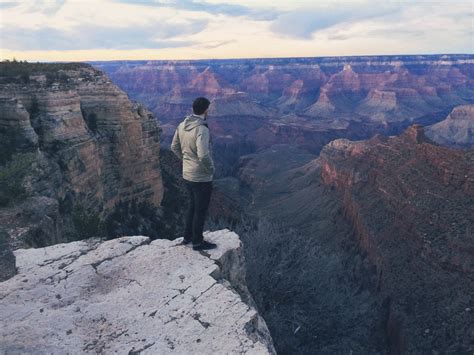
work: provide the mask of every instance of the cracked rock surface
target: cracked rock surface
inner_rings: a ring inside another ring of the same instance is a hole
[[[152,240],[143,236],[124,237],[107,241],[92,239],[35,249],[20,249],[15,251],[18,274],[0,284],[0,353],[86,353],[151,354],[242,353],[257,354],[274,353],[271,337],[264,321],[257,312],[246,286],[242,245],[237,234],[226,230],[205,233],[206,239],[217,242],[218,248],[208,253],[200,253],[180,244],[180,240]]]

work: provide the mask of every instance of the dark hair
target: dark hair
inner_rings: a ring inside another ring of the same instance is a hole
[[[193,103],[193,110],[194,114],[200,115],[204,113],[208,108],[210,104],[210,102],[207,98],[203,97],[199,97],[195,99]]]

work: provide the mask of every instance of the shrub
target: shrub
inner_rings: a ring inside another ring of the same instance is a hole
[[[36,96],[33,96],[32,98],[30,107],[28,111],[31,116],[35,116],[38,115],[39,111],[39,105],[38,100]]]
[[[85,117],[86,123],[88,127],[92,132],[96,132],[97,130],[97,117],[96,113],[90,113]]]
[[[29,171],[29,168],[35,159],[35,155],[32,153],[22,153],[18,154],[14,154],[11,160],[4,165],[0,167],[0,206],[5,206],[17,200],[23,199],[26,195],[26,191],[23,185],[23,182]]]
[[[162,228],[161,212],[160,209],[148,201],[137,202],[135,199],[131,201],[119,201],[105,219],[105,231],[109,239],[122,236],[131,235],[145,235],[155,239],[160,237],[160,232]]]
[[[21,81],[26,84],[28,84],[30,80],[29,75],[28,73],[22,73],[20,76]]]
[[[25,61],[8,61],[8,60],[0,62],[0,81],[7,83],[13,83],[22,84],[29,83],[31,75],[46,74],[48,86],[55,82],[66,83],[69,81],[69,76],[65,73],[60,71],[69,70],[77,70],[83,68],[94,68],[90,65],[85,63],[29,63]],[[90,74],[88,78],[92,78]]]
[[[8,235],[6,231],[0,226],[0,282],[4,281],[15,275],[16,273],[15,257],[8,242]]]
[[[89,209],[80,204],[76,204],[73,209],[72,215],[72,219],[75,229],[77,235],[77,239],[84,239],[88,238],[102,234],[101,230],[102,222],[97,212],[91,209]]]
[[[47,72],[46,75],[46,85],[49,86],[50,86],[55,83],[56,79],[56,75],[55,77],[54,73]]]
[[[2,228],[0,228],[0,253],[8,247],[7,241],[8,239],[8,235],[6,231]]]
[[[12,137],[15,135],[9,130],[7,130],[0,128],[0,166],[4,165],[12,159],[12,156],[15,150]]]

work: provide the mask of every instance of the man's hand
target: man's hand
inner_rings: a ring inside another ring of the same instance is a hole
[[[171,151],[181,160],[183,159],[182,154],[180,141],[179,139],[178,128],[176,128],[173,138],[171,146]]]
[[[214,174],[214,170],[215,170],[213,161],[210,153],[209,146],[209,129],[206,127],[200,125],[196,141],[197,155],[200,161],[206,169],[210,174]]]

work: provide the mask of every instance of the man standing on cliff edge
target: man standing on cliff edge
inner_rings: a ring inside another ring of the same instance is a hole
[[[210,142],[210,134],[206,119],[210,102],[207,98],[199,97],[194,100],[193,105],[193,113],[185,118],[178,126],[174,134],[171,146],[173,153],[181,159],[183,163],[183,178],[190,195],[190,201],[189,208],[186,215],[186,223],[183,244],[188,244],[192,242],[193,250],[198,250],[215,249],[217,245],[204,240],[203,237],[203,227],[209,204],[212,190],[213,176],[215,170],[212,155],[212,148]]]

